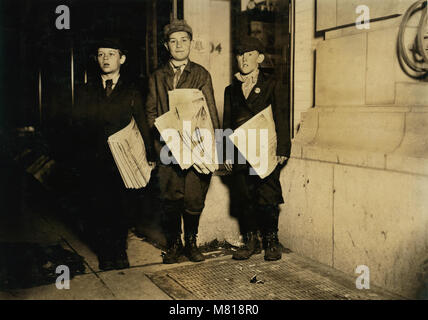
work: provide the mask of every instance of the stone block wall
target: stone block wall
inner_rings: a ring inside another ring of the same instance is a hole
[[[293,142],[292,157],[280,176],[286,204],[281,206],[279,240],[287,247],[298,253],[331,266],[356,277],[355,270],[361,264],[370,268],[371,283],[406,297],[415,297],[421,284],[418,275],[428,254],[428,137],[428,84],[408,77],[399,66],[396,51],[397,34],[402,14],[414,1],[402,0],[381,1],[317,0],[297,0],[296,7],[295,111],[300,115],[300,129]],[[229,214],[229,192],[219,176],[212,179],[201,221],[199,243],[205,243],[215,239],[228,241],[234,244],[239,243],[239,230],[236,220]],[[206,17],[212,17],[209,12],[227,10],[228,1],[212,0],[185,0],[185,17],[200,34],[195,35],[203,43],[211,37],[212,31],[208,26],[214,22],[208,19],[192,21],[192,15],[186,16],[186,12],[205,11]],[[202,64],[212,73],[218,106],[221,114],[223,90],[231,75],[219,65],[227,60],[228,48],[225,55],[214,57],[208,50],[193,51],[193,59]],[[360,30],[353,26],[358,15],[355,10],[360,3],[369,6],[373,20],[368,30]],[[406,39],[410,42],[416,30],[414,17]],[[315,26],[318,32],[323,32],[323,37],[315,39]],[[316,63],[312,60],[316,49]],[[315,82],[315,100],[312,95]]]
[[[428,84],[410,77],[404,73],[399,64],[396,51],[398,30],[404,12],[414,1],[401,0],[385,1],[371,1],[317,0],[317,30],[324,33],[324,40],[319,42],[316,47],[315,106],[302,114],[301,128],[293,144],[292,158],[282,174],[286,203],[282,208],[280,224],[280,240],[296,252],[322,262],[356,277],[355,270],[360,264],[370,268],[371,283],[406,297],[416,297],[421,284],[418,274],[422,271],[422,262],[428,258],[428,157],[427,148]],[[361,4],[370,7],[370,29],[358,30],[354,24],[357,18],[356,7]],[[413,41],[419,16],[415,15],[410,22],[406,35],[407,44]]]

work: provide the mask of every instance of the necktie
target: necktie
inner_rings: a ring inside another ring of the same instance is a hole
[[[109,79],[105,81],[106,86],[105,91],[106,91],[106,95],[108,98],[111,94],[113,90],[112,85],[113,87],[113,81],[110,79]]]
[[[249,78],[246,78],[242,85],[243,93],[246,99],[248,99],[248,97],[251,91],[253,84],[253,79],[251,77],[247,77]]]
[[[176,88],[179,81],[180,77],[182,73],[181,68],[181,66],[177,66],[179,67],[174,66],[175,72],[173,82],[173,86],[174,90]]]

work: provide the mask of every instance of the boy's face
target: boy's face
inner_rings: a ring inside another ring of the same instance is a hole
[[[173,59],[179,61],[183,61],[187,59],[190,53],[190,49],[191,41],[190,37],[188,33],[183,31],[178,31],[180,32],[175,32],[170,35],[168,40],[165,46],[170,53]]]
[[[119,50],[118,49],[106,48],[99,48],[98,50],[97,59],[100,67],[103,73],[108,74],[119,72],[121,66],[125,61],[126,57],[125,55],[121,55]]]
[[[242,54],[238,54],[236,57],[238,65],[238,67],[241,73],[245,75],[250,73],[257,69],[259,65],[264,59],[264,55],[259,53],[259,52],[255,50],[253,51],[248,51]]]

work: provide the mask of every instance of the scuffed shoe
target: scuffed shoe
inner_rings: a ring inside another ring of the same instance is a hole
[[[249,259],[251,255],[260,253],[261,251],[260,241],[259,240],[256,233],[250,232],[248,233],[243,235],[243,239],[244,243],[241,247],[238,248],[236,252],[234,252],[232,258],[236,260],[245,260]]]
[[[163,263],[166,264],[170,264],[177,263],[179,258],[183,253],[183,243],[182,245],[181,237],[177,237],[176,239],[168,244],[168,247],[166,252],[162,252]]]
[[[129,268],[130,266],[126,250],[122,250],[117,254],[117,258],[115,260],[115,269],[118,270]]]
[[[256,234],[256,239],[257,239],[254,252],[253,254],[260,254],[262,251],[262,244],[260,232],[258,231]]]
[[[205,260],[205,258],[197,246],[196,241],[196,235],[186,235],[185,238],[185,243],[184,252],[190,261],[195,262],[200,262]]]
[[[99,269],[105,271],[114,270],[115,268],[115,262],[113,258],[108,255],[103,254],[99,254],[98,256],[99,264]]]
[[[277,232],[269,232],[271,233],[267,233],[264,237],[265,247],[265,252],[264,259],[267,261],[273,261],[280,260],[282,257],[282,247],[279,242]]]

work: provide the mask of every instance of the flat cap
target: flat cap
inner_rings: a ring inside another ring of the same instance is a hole
[[[237,54],[242,54],[246,52],[255,51],[255,50],[259,52],[259,53],[263,53],[265,50],[263,43],[258,39],[254,37],[249,36],[245,36],[240,39],[234,49],[234,53]]]
[[[192,29],[183,18],[182,20],[179,19],[175,19],[169,24],[164,27],[164,35],[165,39],[168,39],[171,34],[175,32],[178,32],[183,31],[188,33],[192,38],[193,34]]]

